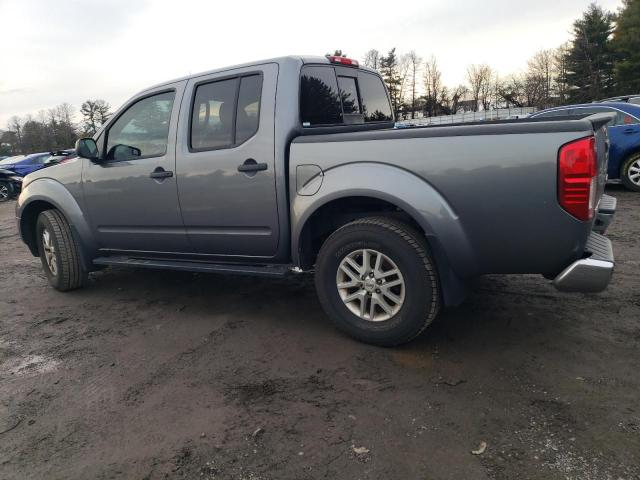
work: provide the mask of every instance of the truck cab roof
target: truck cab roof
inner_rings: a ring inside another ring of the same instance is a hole
[[[166,85],[168,86],[178,82],[213,74],[259,65],[270,63],[275,63],[279,65],[290,64],[301,66],[312,64],[330,65],[333,63],[325,56],[301,55],[284,56],[243,63],[230,66],[226,66],[219,68],[192,74],[156,84],[142,90],[134,96],[137,96],[144,92],[153,90]],[[362,65],[350,67],[355,68],[376,74],[380,74],[376,70]]]

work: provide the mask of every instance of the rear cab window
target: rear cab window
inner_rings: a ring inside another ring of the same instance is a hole
[[[301,72],[300,113],[301,123],[304,128],[323,126],[333,126],[384,123],[393,122],[393,117],[389,98],[381,78],[377,75],[357,68],[327,65],[308,65],[303,67]]]

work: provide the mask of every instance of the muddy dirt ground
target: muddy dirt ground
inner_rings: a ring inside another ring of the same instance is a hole
[[[588,296],[557,293],[541,276],[486,277],[477,282],[463,306],[446,311],[422,337],[403,348],[385,349],[362,345],[336,332],[320,309],[310,278],[274,280],[111,268],[93,275],[88,288],[63,295],[47,287],[38,259],[30,256],[15,232],[12,202],[0,205],[0,479],[317,479],[640,479],[640,196],[614,187],[609,192],[619,198],[619,211],[610,232],[617,259],[615,277],[606,293]],[[473,455],[483,441],[487,446],[483,454]]]

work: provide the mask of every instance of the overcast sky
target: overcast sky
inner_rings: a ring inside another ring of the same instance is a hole
[[[165,80],[228,65],[288,54],[322,54],[339,49],[358,60],[372,47],[384,52],[395,46],[400,53],[413,49],[423,57],[433,54],[437,57],[446,85],[455,85],[464,81],[466,66],[472,63],[487,63],[504,75],[524,69],[528,58],[540,49],[555,47],[568,39],[571,24],[587,7],[591,0],[406,0],[398,2],[327,0],[321,2],[297,1],[189,0],[0,0],[0,129],[5,129],[8,117],[38,112],[66,101],[78,107],[86,98],[104,98],[115,108],[140,89]],[[620,5],[620,0],[598,0],[602,7],[616,11]]]

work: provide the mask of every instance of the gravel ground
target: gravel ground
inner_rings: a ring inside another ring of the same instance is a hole
[[[608,290],[601,295],[561,295],[540,276],[485,277],[477,282],[464,305],[447,311],[419,339],[402,348],[385,349],[362,345],[336,332],[320,309],[310,277],[276,280],[111,268],[93,275],[89,287],[65,295],[48,288],[37,259],[30,256],[15,232],[12,203],[0,204],[0,293],[0,479],[105,479],[109,478],[268,479],[640,479],[640,196],[613,187],[609,193],[620,199],[617,217],[609,232],[617,259],[616,273]],[[484,441],[484,453],[476,454]]]

